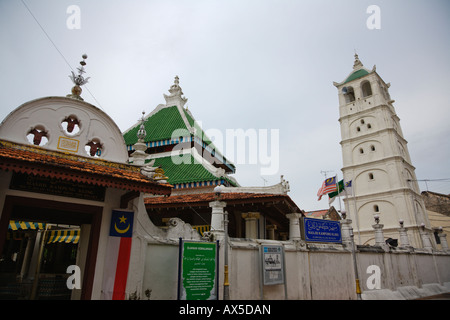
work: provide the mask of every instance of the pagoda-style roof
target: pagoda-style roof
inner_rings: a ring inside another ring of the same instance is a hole
[[[234,186],[238,184],[227,175],[235,172],[235,166],[226,159],[206,135],[189,110],[184,107],[187,100],[183,95],[177,76],[174,83],[169,90],[170,95],[163,95],[167,103],[158,105],[153,111],[127,130],[123,135],[128,151],[131,163],[155,161],[154,165],[162,167],[169,182],[176,188],[192,188],[224,184]],[[175,163],[172,158],[174,154],[181,153],[190,160],[182,163]]]

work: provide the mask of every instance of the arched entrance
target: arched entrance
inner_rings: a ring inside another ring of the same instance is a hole
[[[90,299],[92,291],[102,212],[103,207],[15,196],[7,196],[0,221],[0,299]],[[73,264],[77,265],[81,272],[81,290],[71,290],[67,288],[66,279],[71,274],[66,273],[67,267]],[[11,228],[11,222],[21,221],[21,228]],[[75,232],[80,239],[74,241]]]

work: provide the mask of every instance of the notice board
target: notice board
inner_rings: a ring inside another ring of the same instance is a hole
[[[218,242],[208,242],[185,240],[180,239],[179,250],[178,286],[178,300],[218,300]]]
[[[285,279],[284,272],[284,251],[283,246],[275,245],[261,245],[261,252],[262,266],[263,284],[268,285],[283,284]]]

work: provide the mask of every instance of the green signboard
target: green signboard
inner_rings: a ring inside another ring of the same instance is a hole
[[[184,241],[180,239],[179,274],[179,282],[178,299],[185,300],[214,300],[218,299],[218,281],[217,244],[210,242]]]

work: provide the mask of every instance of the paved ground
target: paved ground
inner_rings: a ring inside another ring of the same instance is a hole
[[[426,297],[425,297],[417,299],[415,300],[450,300],[450,293],[445,293],[437,295]]]

